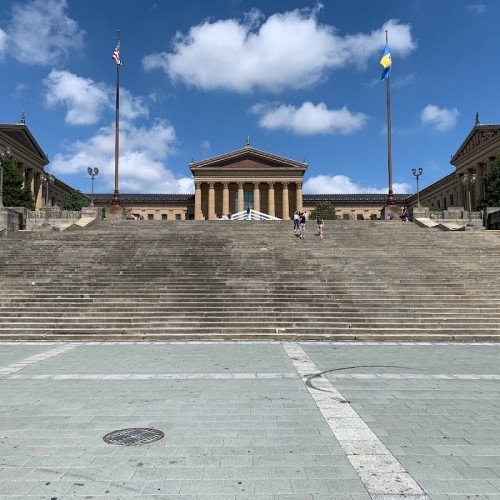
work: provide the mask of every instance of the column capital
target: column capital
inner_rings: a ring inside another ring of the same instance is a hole
[[[229,183],[230,182],[223,182],[223,187],[224,189],[228,189]]]
[[[282,184],[283,188],[288,189],[288,184],[290,183],[286,182],[283,182]]]
[[[196,181],[195,184],[195,189],[200,189],[201,187],[202,182],[198,181]]]
[[[209,189],[214,189],[215,184],[216,183],[212,182],[207,183],[209,184]]]
[[[257,181],[253,182],[253,184],[255,189],[258,189],[260,185],[260,182]]]
[[[242,182],[238,182],[237,184],[239,189],[243,189],[243,187],[244,183]]]
[[[296,182],[296,186],[298,189],[302,189],[302,182]]]
[[[274,188],[274,184],[276,183],[272,182],[268,182],[269,188]]]

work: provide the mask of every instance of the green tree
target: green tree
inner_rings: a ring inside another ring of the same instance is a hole
[[[489,174],[485,175],[484,180],[484,188],[485,196],[476,206],[481,209],[487,207],[500,207],[500,156],[495,161]]]
[[[315,208],[310,214],[310,219],[319,217],[324,220],[334,220],[339,218],[335,213],[335,208],[330,201],[321,201],[316,204]]]
[[[85,195],[79,191],[75,190],[69,194],[65,195],[58,203],[63,210],[78,211],[84,207],[89,206],[89,198]]]
[[[34,210],[35,206],[33,196],[29,187],[23,187],[24,180],[22,174],[10,159],[3,160],[3,203],[5,207],[24,207],[30,210]]]

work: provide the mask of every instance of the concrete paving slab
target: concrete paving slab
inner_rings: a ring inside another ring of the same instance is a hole
[[[133,498],[218,499],[358,499],[493,498],[500,497],[500,389],[499,344],[442,344],[334,342],[281,343],[277,342],[145,342],[127,343],[73,342],[1,344],[0,358],[0,499],[28,498]],[[102,441],[107,432],[133,427],[153,427],[165,433],[161,440],[140,446],[115,446]]]

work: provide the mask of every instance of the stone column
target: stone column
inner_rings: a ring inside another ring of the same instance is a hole
[[[34,181],[35,188],[34,192],[35,200],[35,206],[36,210],[38,210],[42,208],[44,203],[43,194],[43,187],[40,173],[35,173],[35,183]]]
[[[223,215],[228,215],[229,211],[229,191],[228,187],[229,183],[224,181],[223,186]]]
[[[25,183],[26,181],[26,186],[29,187],[34,197],[35,186],[34,183],[34,179],[35,175],[34,174],[34,170],[31,168],[27,168],[26,173],[26,178]]]
[[[269,182],[268,185],[269,185],[268,198],[268,205],[269,215],[271,216],[275,216],[275,210],[274,189],[274,182]]]
[[[214,183],[210,181],[209,185],[208,210],[208,219],[210,220],[214,220],[216,219],[215,208],[215,194]]]
[[[202,204],[201,182],[195,182],[195,220],[203,220],[203,216],[201,208]]]
[[[486,167],[484,163],[479,163],[476,167],[476,175],[474,187],[474,200],[476,204],[484,197],[484,172]]]
[[[462,207],[467,210],[465,196],[464,198],[465,186],[463,185],[462,178],[462,174],[457,176],[457,192],[458,196],[457,205],[458,207]]]
[[[283,220],[288,220],[290,219],[289,212],[289,207],[288,186],[288,182],[283,182],[282,185],[282,208],[283,212],[282,217]]]
[[[242,182],[238,182],[238,205],[237,210],[238,212],[242,212],[244,209],[244,195],[243,184]]]
[[[258,182],[254,182],[254,210],[259,212],[261,211],[260,206],[260,183]]]
[[[302,187],[302,182],[297,182],[296,185],[296,209],[298,212],[302,212],[303,208]]]

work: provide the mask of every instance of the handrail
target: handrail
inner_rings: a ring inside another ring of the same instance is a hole
[[[220,220],[282,220],[278,218],[262,212],[251,209],[250,210],[246,210],[232,214],[230,219],[226,216],[221,217]]]

